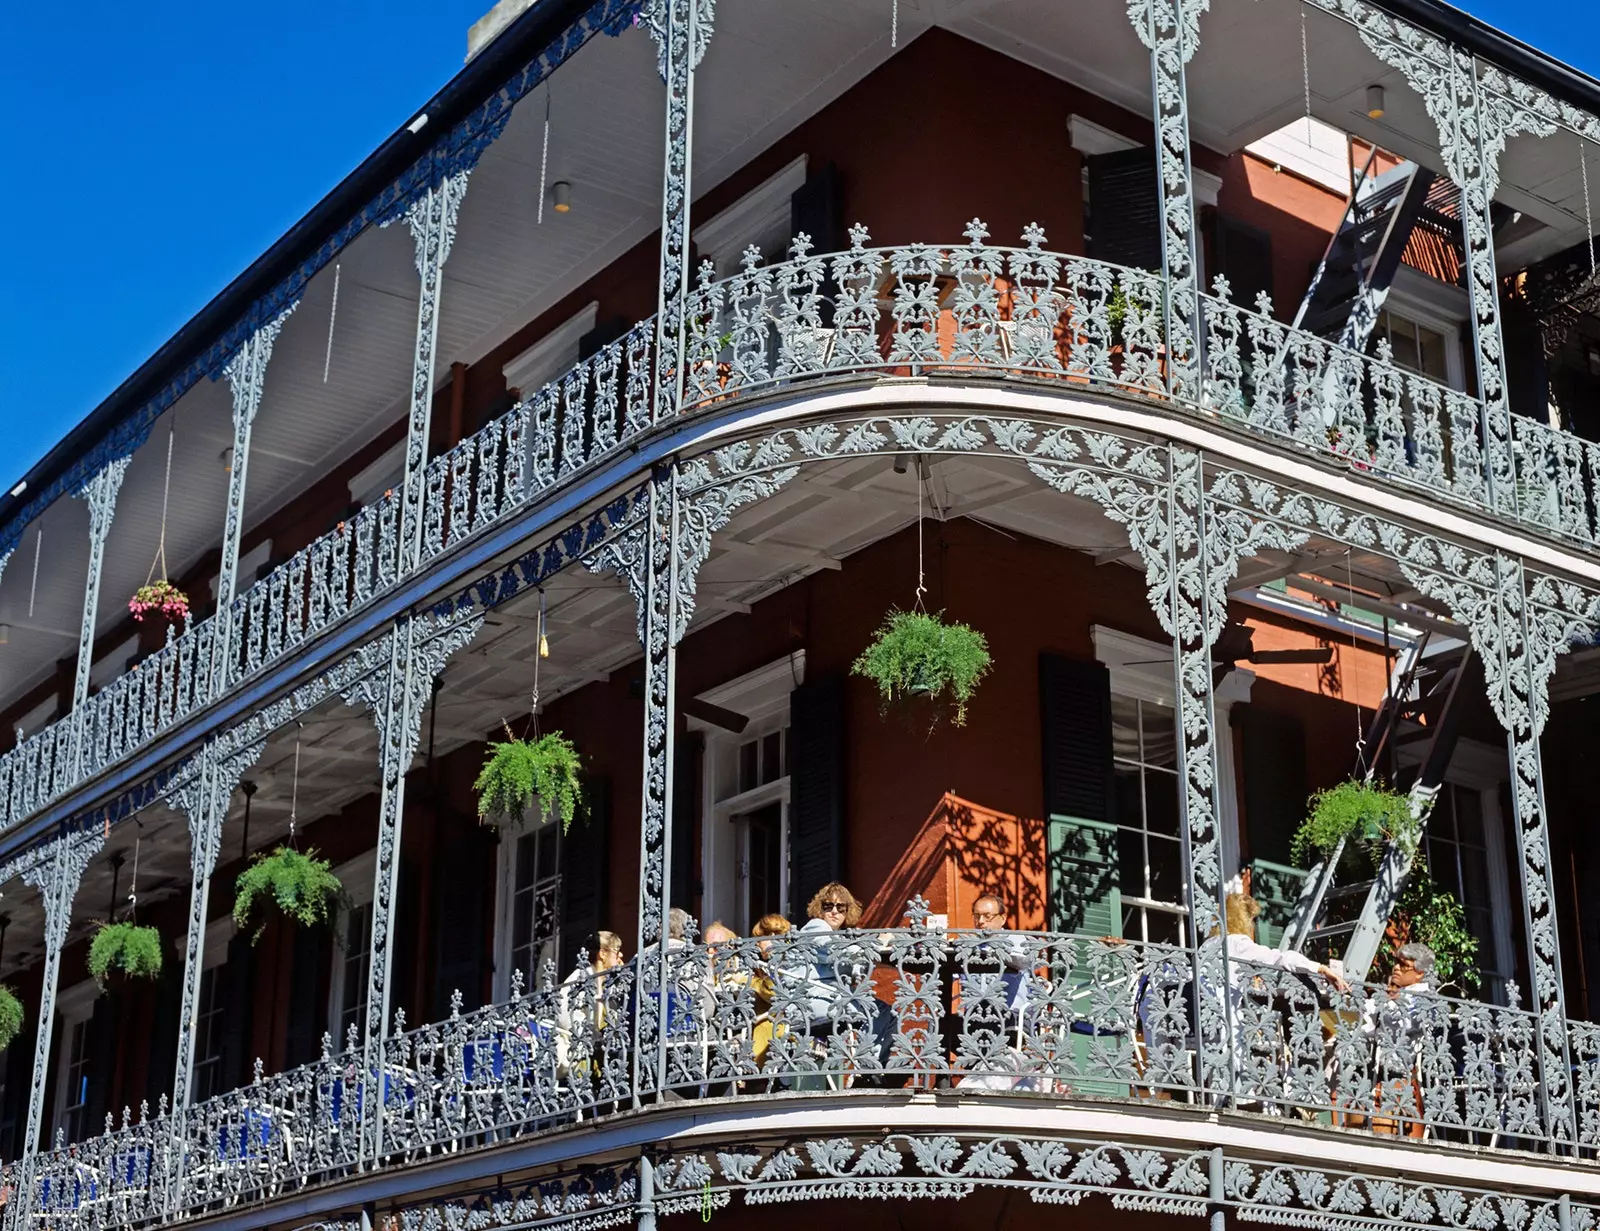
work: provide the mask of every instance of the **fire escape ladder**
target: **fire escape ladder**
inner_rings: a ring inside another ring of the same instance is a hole
[[[1295,326],[1362,353],[1366,349],[1412,233],[1426,206],[1435,175],[1408,160],[1382,173],[1374,174],[1377,150],[1373,150],[1359,175],[1340,226],[1332,237],[1293,322]]]

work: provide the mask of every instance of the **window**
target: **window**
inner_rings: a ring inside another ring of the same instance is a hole
[[[1387,308],[1380,312],[1373,338],[1386,338],[1392,347],[1394,364],[1404,369],[1422,375],[1443,385],[1451,384],[1447,349],[1451,342],[1442,331],[1427,326]]]
[[[91,1036],[89,1016],[85,1016],[65,1022],[61,1098],[56,1124],[69,1143],[81,1140],[85,1135],[89,1095]]]
[[[365,1027],[368,988],[373,885],[376,867],[375,852],[369,851],[334,870],[350,896],[348,905],[341,910],[336,921],[329,979],[328,1020],[334,1050],[342,1050],[348,1044],[350,1026],[355,1025],[358,1038]]]
[[[507,829],[500,851],[500,924],[496,932],[495,994],[498,1000],[510,998],[513,972],[521,971],[524,989],[537,988],[540,969],[548,961],[553,967],[560,951],[561,830],[559,822],[551,816],[534,821],[532,812],[523,830]]]
[[[194,1049],[193,1098],[197,1102],[206,1100],[222,1092],[222,1073],[225,1002],[224,998],[225,968],[220,964],[206,966],[202,973],[197,1010]]]
[[[703,258],[712,262],[716,277],[722,279],[741,271],[744,252],[752,245],[760,252],[764,265],[787,259],[792,235],[792,198],[807,182],[807,158],[803,154],[727,208],[694,229],[692,241]]]
[[[702,801],[702,921],[719,920],[743,935],[766,913],[788,914],[804,904],[790,901],[790,692],[804,680],[805,653],[797,652],[700,695],[698,699],[745,716],[748,721],[744,731],[735,732],[695,719],[690,725],[705,734]]]
[[[1123,914],[1121,935],[1129,939],[1178,943],[1182,939],[1185,914],[1176,743],[1175,712],[1170,706],[1112,694],[1116,845]]]
[[[1438,885],[1454,893],[1465,909],[1468,930],[1479,940],[1478,963],[1483,980],[1482,993],[1497,1003],[1506,1003],[1506,987],[1513,975],[1501,929],[1497,929],[1496,920],[1504,918],[1508,909],[1504,862],[1496,827],[1486,824],[1486,793],[1453,783],[1443,785],[1423,833],[1422,851],[1430,873]]]
[[[579,362],[581,341],[596,325],[599,301],[592,301],[566,321],[552,329],[541,339],[508,363],[502,369],[508,389],[516,390],[524,400],[530,399],[547,383],[562,376]]]

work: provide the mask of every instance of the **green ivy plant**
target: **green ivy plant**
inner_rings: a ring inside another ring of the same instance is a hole
[[[1393,840],[1413,850],[1421,827],[1409,796],[1369,782],[1349,780],[1312,796],[1310,813],[1294,834],[1290,852],[1297,863],[1309,863],[1313,855],[1328,855],[1342,842],[1360,844],[1372,855],[1384,844]]]
[[[1436,958],[1435,985],[1453,984],[1465,991],[1477,990],[1481,980],[1477,964],[1479,941],[1468,928],[1464,906],[1452,892],[1435,881],[1424,864],[1418,859],[1409,875],[1385,931],[1380,954],[1386,964],[1392,965],[1395,951],[1406,943],[1420,942],[1428,946]]]
[[[885,618],[873,640],[854,662],[851,673],[871,679],[877,685],[884,710],[898,699],[923,694],[936,704],[947,701],[952,707],[952,721],[955,726],[965,726],[967,708],[977,686],[990,669],[991,658],[984,635],[965,624],[943,622],[941,613],[933,615],[918,611],[891,611]]]
[[[236,927],[242,931],[249,928],[257,901],[264,898],[276,904],[286,917],[303,926],[313,926],[328,920],[343,892],[342,884],[331,871],[329,863],[312,848],[305,853],[280,845],[269,854],[259,854],[237,879],[233,917]],[[251,937],[252,944],[258,940],[265,927],[265,920],[258,922]]]
[[[24,1013],[22,1003],[10,987],[0,986],[0,1050],[6,1049],[19,1033],[24,1021]]]
[[[102,991],[106,989],[109,977],[116,972],[132,978],[156,979],[161,972],[163,958],[160,934],[155,928],[125,921],[100,925],[91,943],[87,964],[89,972]]]
[[[559,732],[552,732],[531,742],[508,737],[506,741],[491,743],[488,757],[474,785],[479,797],[480,818],[500,817],[520,822],[527,808],[536,797],[546,811],[559,816],[564,833],[569,828],[582,802],[581,759],[572,742]]]

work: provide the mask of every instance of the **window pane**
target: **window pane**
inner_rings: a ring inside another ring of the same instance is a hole
[[[1176,774],[1151,769],[1145,773],[1146,811],[1146,824],[1152,833],[1177,836],[1179,832],[1179,814],[1178,781]]]
[[[763,785],[775,781],[782,776],[780,760],[781,734],[773,731],[762,739],[762,756],[761,781]]]
[[[1150,863],[1150,887],[1148,896],[1165,902],[1180,903],[1184,901],[1184,883],[1182,872],[1180,843],[1175,839],[1152,836],[1148,840]]]
[[[1113,752],[1115,757],[1123,760],[1136,761],[1140,759],[1139,728],[1139,703],[1128,698],[1112,696]]]
[[[1142,705],[1144,750],[1144,760],[1147,765],[1176,767],[1176,740],[1175,711],[1165,706],[1146,703]]]
[[[1143,804],[1141,794],[1141,774],[1137,768],[1117,764],[1114,775],[1115,791],[1115,822],[1120,825],[1141,828],[1143,824]]]

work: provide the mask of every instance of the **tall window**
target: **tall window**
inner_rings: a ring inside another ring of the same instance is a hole
[[[83,1138],[86,1126],[90,1072],[90,1019],[85,1017],[67,1022],[65,1037],[62,1104],[57,1123],[68,1142],[77,1142]]]
[[[1184,938],[1184,881],[1179,823],[1179,782],[1176,751],[1175,715],[1172,707],[1113,694],[1112,701],[1115,790],[1116,855],[1122,907],[1122,935],[1129,939],[1176,943]]]
[[[511,972],[520,971],[525,989],[537,988],[541,966],[547,961],[554,963],[559,952],[560,858],[560,825],[548,818],[531,831],[518,834],[510,846],[510,883],[506,887],[509,906],[509,963],[506,968],[507,994]]]
[[[1403,369],[1420,374],[1442,385],[1450,385],[1449,347],[1451,342],[1444,333],[1413,320],[1387,307],[1381,311],[1372,339],[1387,339],[1391,345],[1394,363]]]
[[[222,1092],[222,1074],[224,1023],[224,965],[212,963],[203,970],[199,993],[196,1023],[193,1084],[195,1101],[202,1101]]]
[[[1468,929],[1479,942],[1478,963],[1483,980],[1483,994],[1504,1004],[1505,987],[1513,972],[1500,966],[1500,945],[1495,927],[1496,912],[1506,910],[1503,870],[1490,850],[1481,791],[1447,782],[1442,788],[1423,832],[1423,851],[1429,871],[1437,884],[1453,893],[1464,906]]]
[[[724,884],[713,908],[734,930],[745,933],[766,913],[787,913],[787,808],[789,781],[787,712],[751,725],[743,735],[718,740],[707,768],[712,775],[712,810],[715,822],[732,841],[732,885]]]
[[[372,920],[372,905],[367,901],[344,912],[341,943],[334,960],[339,968],[339,998],[337,1004],[335,1047],[342,1048],[348,1039],[350,1029],[353,1025],[359,1035],[364,1026],[370,970],[370,936]]]

